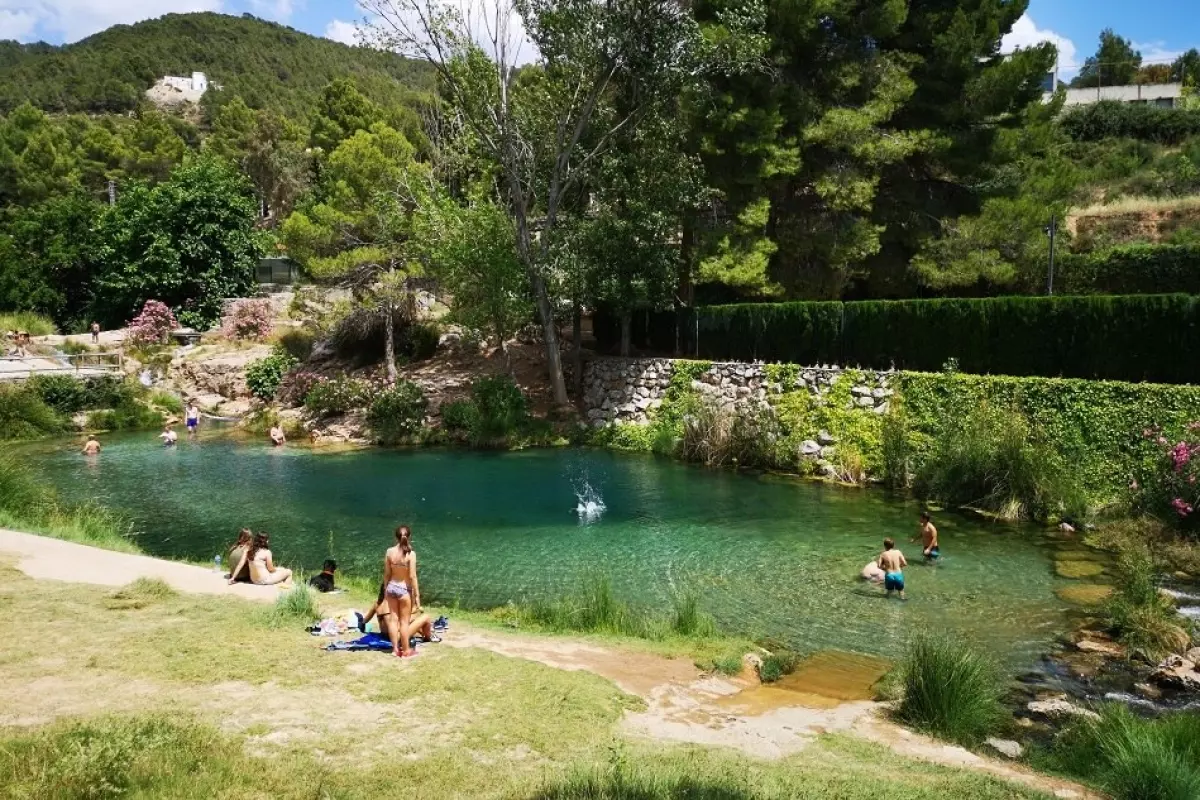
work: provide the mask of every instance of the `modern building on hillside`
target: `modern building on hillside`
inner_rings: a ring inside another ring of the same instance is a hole
[[[210,84],[205,73],[201,72],[193,72],[190,77],[176,76],[165,76],[159,79],[146,93],[147,97],[154,103],[162,105],[173,105],[186,102],[197,103],[210,88],[219,89],[218,85]]]
[[[1183,85],[1179,83],[1161,84],[1113,86],[1083,88],[1069,88],[1065,90],[1065,107],[1089,105],[1107,101],[1155,106],[1169,108],[1179,105],[1183,95]],[[1044,101],[1049,102],[1054,96],[1052,92],[1047,92],[1044,96]]]

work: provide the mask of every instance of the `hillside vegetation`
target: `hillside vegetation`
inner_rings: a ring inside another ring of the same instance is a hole
[[[393,54],[345,45],[247,15],[236,17],[212,13],[172,14],[133,25],[118,25],[75,43],[58,47],[40,43],[26,45],[0,40],[0,112],[8,112],[27,101],[46,111],[125,112],[136,108],[146,90],[162,75],[189,75],[193,71],[203,71],[224,90],[210,93],[205,103],[218,103],[237,95],[253,108],[273,107],[290,115],[306,115],[322,88],[334,78],[352,77],[360,90],[374,101],[388,105],[402,102],[413,90],[426,91],[432,87],[432,73],[423,64]]]

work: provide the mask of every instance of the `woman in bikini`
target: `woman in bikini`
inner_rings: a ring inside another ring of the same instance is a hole
[[[231,574],[230,584],[233,582],[243,566],[248,564],[250,573],[251,582],[258,585],[272,585],[281,583],[290,579],[292,572],[289,568],[276,567],[273,562],[273,556],[269,546],[269,537],[267,533],[261,532],[255,535],[251,547],[246,551],[241,560]]]
[[[411,627],[410,620],[413,608],[419,604],[419,587],[416,577],[416,558],[411,546],[411,530],[407,525],[401,525],[395,529],[396,545],[388,549],[385,555],[384,574],[385,596],[392,613],[392,624],[388,627],[395,657],[414,657],[418,652],[410,646]]]

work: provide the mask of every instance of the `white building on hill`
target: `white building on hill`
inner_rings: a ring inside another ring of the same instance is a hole
[[[174,76],[165,76],[159,79],[146,93],[148,98],[153,102],[160,105],[174,105],[186,102],[198,103],[210,87],[209,82],[204,72],[193,72],[190,77]],[[219,88],[215,84],[212,88]]]

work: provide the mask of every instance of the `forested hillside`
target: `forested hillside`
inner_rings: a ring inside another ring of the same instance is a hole
[[[334,78],[352,77],[360,90],[374,101],[388,106],[402,102],[412,90],[427,91],[432,87],[432,73],[420,63],[388,53],[341,44],[247,15],[238,17],[210,13],[172,14],[130,26],[116,26],[73,44],[57,47],[41,43],[25,45],[10,41],[0,42],[0,112],[8,112],[27,101],[46,111],[116,112],[134,110],[145,92],[163,74],[184,75],[201,70],[225,89],[209,95],[216,104],[238,95],[252,108],[272,107],[293,116],[306,116],[321,89]]]

